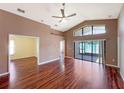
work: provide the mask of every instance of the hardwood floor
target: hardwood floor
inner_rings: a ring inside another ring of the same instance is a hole
[[[26,59],[22,59],[11,62],[10,67],[10,76],[5,76],[0,78],[0,88],[14,88],[19,89],[26,88],[31,89],[35,88],[50,89],[48,88],[57,89],[84,89],[84,88],[89,89],[93,89],[93,88],[97,89],[108,88],[106,89],[117,88],[123,88],[123,83],[121,78],[118,72],[117,73],[117,69],[104,66],[101,64],[93,63],[79,60],[68,58],[66,58],[64,63],[62,62],[57,61],[43,65],[37,66],[36,59],[34,58],[30,58]]]

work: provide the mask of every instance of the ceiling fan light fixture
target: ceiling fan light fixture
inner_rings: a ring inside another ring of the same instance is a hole
[[[64,22],[64,23],[68,21],[68,19],[67,18],[63,18],[62,22]]]
[[[61,15],[63,16],[51,16],[54,18],[60,19],[59,22],[60,23],[64,21],[65,22],[68,20],[66,19],[77,15],[75,14],[77,13],[73,13],[67,16],[66,17],[65,10],[65,3],[62,3],[63,8],[60,9]]]

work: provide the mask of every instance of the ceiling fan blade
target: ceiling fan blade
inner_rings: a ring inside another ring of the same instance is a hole
[[[62,3],[63,9],[65,9],[65,3]]]
[[[54,18],[62,18],[64,17],[55,16],[51,16]]]
[[[64,10],[65,9],[61,9],[62,17],[65,17]]]
[[[74,13],[72,14],[66,17],[71,17],[76,16],[76,13]]]

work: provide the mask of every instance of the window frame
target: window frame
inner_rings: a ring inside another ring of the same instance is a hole
[[[81,29],[83,29],[82,34],[82,36],[89,36],[93,35],[93,29],[91,25],[87,25],[89,26],[85,26]],[[91,33],[92,34],[84,35],[84,28],[86,27],[91,27]]]
[[[101,24],[97,25],[87,25],[80,28],[73,32],[73,36],[78,37],[76,36],[75,36],[75,32],[81,29],[83,30],[81,30],[82,34],[81,36],[91,36],[104,34],[107,32],[106,29],[106,25],[104,24]],[[95,26],[104,26],[105,28],[105,33],[101,33],[95,34],[94,33],[93,27]],[[84,35],[84,28],[86,27],[91,27],[92,32],[91,33],[93,34],[88,35]]]
[[[105,24],[103,25],[93,25],[92,31],[93,33],[91,34],[95,35],[99,35],[104,34],[107,32],[106,29],[106,25]],[[105,33],[102,33],[94,34],[94,27],[97,26],[104,26],[105,28]]]

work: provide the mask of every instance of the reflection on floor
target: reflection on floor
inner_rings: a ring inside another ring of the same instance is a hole
[[[10,77],[5,76],[5,77],[0,78],[0,88],[41,88],[52,88],[56,89],[57,88],[61,89],[70,88],[93,88],[123,88],[123,85],[122,80],[119,74],[115,68],[113,68],[107,67],[101,64],[88,62],[83,61],[69,58],[66,58],[64,62],[57,61],[43,65],[37,66],[36,59],[37,58],[30,58],[26,59],[22,59],[11,62],[10,68]]]
[[[100,63],[101,58],[97,55],[91,57],[91,55],[82,55],[84,56],[80,55],[82,56],[77,55],[76,58],[81,60],[94,61],[92,62]],[[99,58],[100,58],[100,59],[99,60]]]

